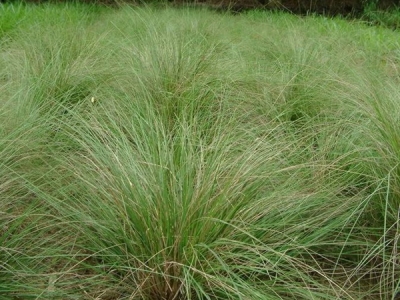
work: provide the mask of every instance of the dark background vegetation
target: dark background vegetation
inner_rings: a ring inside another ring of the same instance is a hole
[[[386,10],[400,7],[400,0],[82,0],[77,2],[81,2],[103,4],[112,5],[124,3],[138,4],[149,3],[170,3],[178,5],[185,4],[204,6],[217,9],[226,10],[230,10],[238,12],[251,9],[275,9],[282,10],[299,14],[306,14],[313,13],[329,15],[360,15],[367,11]],[[68,2],[72,0],[25,0],[25,2],[32,2],[36,3],[47,2]],[[0,0],[0,2],[12,2],[12,0]]]
[[[338,0],[199,0],[198,3],[203,3],[218,6],[222,8],[230,8],[237,11],[256,8],[267,9],[278,9],[292,12],[300,14],[314,13],[330,15],[336,15],[338,14],[347,15],[351,14],[356,15],[360,15],[366,10],[385,10],[399,6],[400,2],[399,0]],[[183,0],[175,0],[178,1],[185,1]]]

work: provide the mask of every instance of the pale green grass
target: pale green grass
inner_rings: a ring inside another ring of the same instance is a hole
[[[0,55],[0,295],[2,299],[386,299],[392,299],[399,288],[398,240],[400,235],[399,106],[399,69],[400,65],[398,33],[345,21],[256,12],[238,16],[222,15],[203,10],[134,8],[125,7],[102,12],[83,6],[47,6],[42,7],[18,6],[15,10],[24,10],[23,22],[7,19],[8,29],[2,41]],[[8,14],[15,8],[7,6]]]

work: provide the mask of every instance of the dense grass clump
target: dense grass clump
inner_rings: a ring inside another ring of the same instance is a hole
[[[400,63],[398,33],[339,20],[320,18],[300,18],[280,13],[253,12],[239,16],[219,15],[204,10],[132,8],[98,11],[86,6],[10,6],[3,6],[9,17],[1,20],[0,81],[0,293],[2,299],[391,299],[399,289],[400,185],[399,71]]]

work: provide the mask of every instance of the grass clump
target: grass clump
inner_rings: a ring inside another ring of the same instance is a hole
[[[392,299],[398,289],[399,188],[397,110],[398,87],[397,35],[391,32],[324,18],[299,18],[281,14],[253,12],[237,16],[219,15],[206,11],[122,7],[93,17],[94,10],[50,5],[28,12],[25,25],[15,29],[0,53],[0,123],[0,186],[1,296],[6,299],[253,299]],[[63,12],[64,22],[41,21],[29,26],[32,15],[54,10],[55,17]],[[376,36],[387,38],[384,48],[379,41]]]
[[[374,5],[370,5],[364,9],[363,17],[361,17],[369,23],[369,24],[387,27],[395,30],[399,28],[400,24],[400,10],[398,6],[390,8],[385,10],[379,9]]]

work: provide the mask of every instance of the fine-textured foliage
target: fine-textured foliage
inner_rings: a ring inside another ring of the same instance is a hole
[[[1,42],[0,63],[0,299],[225,299],[392,299],[399,287],[400,183],[399,72],[400,62],[398,33],[327,18],[300,18],[280,13],[252,12],[238,16],[218,15],[205,10],[136,8],[126,7],[98,12],[92,6],[21,6],[26,17],[20,22],[6,21],[14,27]]]

